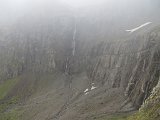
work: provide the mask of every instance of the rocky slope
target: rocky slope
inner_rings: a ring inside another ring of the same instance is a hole
[[[107,17],[108,13],[103,13],[98,17],[93,14],[87,13],[88,9],[75,16],[75,14],[69,9],[61,6],[53,9],[49,7],[44,12],[40,11],[35,11],[28,15],[28,13],[12,26],[7,26],[7,29],[2,29],[0,41],[0,119],[5,120],[18,120],[16,119],[25,120],[91,120],[95,119],[99,120],[116,113],[131,113],[141,108],[140,113],[127,118],[129,119],[146,120],[159,119],[159,93],[160,59],[160,27],[156,21],[157,21],[158,16],[152,16],[153,24],[145,27],[133,33],[126,33],[124,27],[123,18],[119,21],[117,21],[117,17],[110,16],[114,18],[111,19]],[[131,21],[125,24],[125,26],[133,22],[134,25],[144,20],[142,19],[135,22]],[[100,13],[102,9],[93,11],[99,13]],[[53,11],[54,17],[49,11]],[[116,16],[120,17],[121,12]],[[155,112],[155,116],[150,115]],[[115,26],[111,25],[112,21]],[[143,117],[144,113],[147,118]],[[133,16],[139,18],[139,15],[135,16]],[[126,12],[126,15],[131,14]]]

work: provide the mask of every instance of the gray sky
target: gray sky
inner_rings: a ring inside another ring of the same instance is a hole
[[[47,10],[48,8],[52,13],[52,10],[56,9],[59,7],[64,7],[72,8],[73,11],[79,10],[79,14],[81,11],[85,13],[89,12],[84,10],[90,10],[91,14],[94,14],[94,10],[99,9],[99,10],[102,9],[104,13],[110,12],[111,13],[107,15],[118,16],[120,16],[118,14],[124,15],[123,14],[123,12],[128,12],[128,14],[139,14],[141,11],[141,14],[149,14],[150,10],[154,8],[154,4],[152,4],[148,1],[154,1],[152,0],[0,0],[1,4],[0,5],[0,25],[5,25],[5,23],[9,23],[11,24],[18,20],[21,17],[26,15],[26,13],[31,14],[36,11],[40,11],[42,12]]]

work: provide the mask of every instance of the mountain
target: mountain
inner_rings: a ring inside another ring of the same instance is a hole
[[[160,106],[159,102],[160,98],[160,34],[159,15],[157,11],[159,10],[158,3],[147,0],[137,1],[131,1],[125,0],[108,2],[103,0],[99,3],[89,6],[80,7],[76,9],[56,1],[44,0],[38,1],[27,1],[24,8],[18,7],[15,17],[13,16],[14,11],[10,10],[6,12],[11,14],[11,16],[4,14],[0,21],[0,111],[0,119],[3,120],[115,120],[160,120]],[[135,30],[132,32],[126,32],[129,30]]]

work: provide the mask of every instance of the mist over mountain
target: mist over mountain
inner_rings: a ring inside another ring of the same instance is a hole
[[[160,120],[160,83],[160,16],[159,12],[160,8],[160,4],[159,0],[7,0],[1,2],[0,7],[0,120],[113,120]]]

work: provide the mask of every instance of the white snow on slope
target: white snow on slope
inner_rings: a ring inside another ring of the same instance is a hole
[[[128,32],[132,33],[148,25],[152,23],[153,22],[149,22],[145,23],[135,28],[130,30],[125,30]]]
[[[89,94],[89,92],[97,88],[97,87],[92,86],[90,90],[88,88],[84,91],[85,95]]]
[[[97,88],[97,87],[92,86],[91,90],[93,90]]]
[[[88,88],[85,90],[84,91],[85,95],[89,94],[89,92],[97,88],[98,87],[93,86],[95,83],[93,83],[92,82],[92,87],[88,89]]]
[[[85,95],[89,94],[89,92],[86,92]]]
[[[89,91],[88,87],[84,92],[85,93]]]

